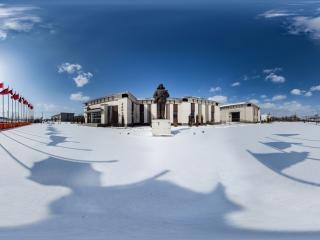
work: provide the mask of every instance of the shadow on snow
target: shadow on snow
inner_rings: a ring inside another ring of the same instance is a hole
[[[276,153],[254,153],[249,150],[247,150],[252,156],[265,166],[276,173],[282,176],[300,183],[320,187],[320,183],[309,181],[304,180],[287,174],[283,172],[285,170],[295,165],[303,162],[307,160],[311,160],[320,161],[320,159],[310,157],[310,152],[305,151],[303,152],[297,152],[293,151],[287,152],[284,150],[293,146],[300,146],[302,147],[317,148],[312,146],[303,145],[303,143],[297,142],[292,142],[280,141],[276,140],[271,142],[259,142],[277,151]],[[283,137],[293,138],[293,136],[297,136],[300,134],[273,134],[275,135]],[[311,141],[312,140],[303,139],[294,137],[294,139],[299,139],[307,141]],[[274,139],[268,138],[272,140]]]
[[[114,240],[139,239],[171,240],[182,239],[235,239],[240,240],[273,239],[318,239],[320,233],[273,232],[248,230],[237,228],[227,221],[226,215],[233,212],[243,210],[240,206],[228,199],[225,187],[220,183],[211,193],[205,194],[192,191],[159,179],[170,171],[164,171],[154,176],[137,183],[110,187],[102,187],[100,181],[101,173],[94,169],[89,162],[70,162],[51,156],[44,160],[36,163],[30,168],[25,165],[11,153],[1,145],[10,156],[22,166],[30,171],[29,180],[45,186],[62,186],[70,189],[72,193],[52,202],[48,206],[50,217],[42,221],[28,225],[8,228],[0,228],[0,239],[22,239],[26,240],[43,239],[58,239],[62,240],[73,239],[81,240],[88,239],[110,239]],[[283,152],[278,155],[251,154],[267,166],[275,171],[280,172],[287,167],[302,161],[307,157],[308,153],[290,153],[286,156]],[[284,155],[285,162],[280,164],[272,162],[268,163],[269,159],[275,159],[280,162]],[[280,149],[287,145],[272,144]]]

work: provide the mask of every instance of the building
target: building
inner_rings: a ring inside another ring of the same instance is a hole
[[[85,123],[98,126],[98,125],[107,126],[122,126],[145,125],[150,125],[152,120],[156,118],[157,110],[157,104],[153,103],[153,99],[137,99],[135,96],[128,92],[122,92],[124,93],[112,94],[112,95],[99,98],[86,102],[84,110]],[[176,125],[211,124],[220,123],[220,109],[217,102],[195,97],[186,97],[182,98],[168,98],[166,106],[166,118],[170,120],[171,124]]]
[[[265,123],[266,122],[271,122],[272,120],[272,116],[269,114],[261,114],[261,122]]]
[[[240,102],[242,103],[237,103],[224,105],[220,106],[220,113],[221,121],[222,123],[231,122],[242,122],[255,123],[260,122],[260,109],[257,105],[250,102]]]
[[[62,112],[58,114],[52,116],[51,119],[52,121],[67,122],[73,122],[74,120],[74,113],[68,113]]]

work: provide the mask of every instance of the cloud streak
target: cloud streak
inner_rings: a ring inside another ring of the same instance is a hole
[[[274,10],[270,10],[263,13],[258,16],[260,16],[266,18],[275,18],[291,16],[296,15],[293,13],[291,13],[285,10],[280,10],[272,9]]]
[[[284,83],[286,80],[286,78],[278,73],[282,71],[282,69],[280,68],[274,68],[272,69],[267,69],[263,70],[263,72],[265,75],[265,80],[270,81],[274,83]]]
[[[234,87],[240,86],[240,82],[234,82],[234,84],[233,82],[231,86]]]
[[[320,16],[314,17],[299,16],[294,18],[293,19],[292,23],[289,27],[289,33],[294,35],[305,34],[309,35],[312,39],[320,39]]]
[[[211,87],[209,91],[210,92],[212,93],[217,92],[222,90],[222,88],[218,86],[219,87]]]
[[[288,101],[281,104],[269,103],[271,102],[261,104],[260,106],[262,110],[262,112],[268,112],[272,111],[274,115],[281,115],[281,116],[293,114],[305,115],[314,114],[314,109],[309,105],[304,105],[299,102],[295,101]]]
[[[16,32],[29,32],[34,28],[36,24],[38,24],[42,22],[41,18],[33,14],[34,9],[35,10],[39,8],[37,8],[32,6],[18,6],[0,5],[0,40],[4,40],[8,38],[9,34]]]
[[[70,100],[74,101],[85,102],[89,100],[91,98],[88,96],[84,96],[82,92],[76,92],[78,93],[74,93],[70,95]]]
[[[72,64],[68,62],[67,62],[65,63],[64,63],[59,66],[58,67],[58,72],[61,73],[65,72],[69,74],[72,74],[76,72],[76,71],[80,71],[82,68],[83,67],[79,64]]]
[[[224,104],[222,103],[226,103],[228,102],[228,98],[227,96],[219,95],[214,95],[216,96],[209,97],[208,100],[216,101],[216,102],[220,103]]]

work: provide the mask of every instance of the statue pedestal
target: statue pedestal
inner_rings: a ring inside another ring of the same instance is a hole
[[[154,119],[156,120],[152,120],[152,135],[155,136],[171,136],[171,125],[170,120],[164,119]]]

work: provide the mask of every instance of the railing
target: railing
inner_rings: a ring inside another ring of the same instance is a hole
[[[3,130],[13,128],[24,126],[31,124],[30,122],[16,122],[12,123],[0,123],[0,130]]]

